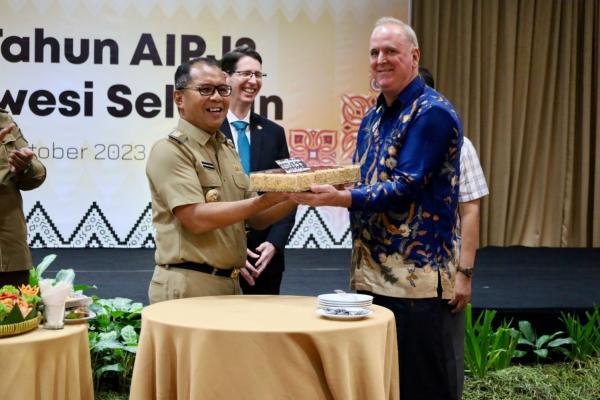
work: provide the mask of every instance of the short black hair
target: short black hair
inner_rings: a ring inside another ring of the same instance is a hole
[[[431,87],[431,88],[435,88],[435,82],[433,76],[429,70],[427,68],[423,67],[419,67],[419,73],[420,77],[424,80],[425,84]]]
[[[193,66],[197,64],[203,64],[208,66],[212,66],[220,69],[220,65],[216,60],[212,58],[202,57],[196,57],[184,62],[178,66],[174,77],[175,89],[180,90],[185,88],[191,80],[190,71]]]
[[[231,75],[236,69],[237,64],[239,60],[243,57],[247,56],[252,58],[258,61],[262,66],[262,58],[258,52],[254,49],[247,45],[242,45],[225,54],[221,60],[221,69],[225,72]]]

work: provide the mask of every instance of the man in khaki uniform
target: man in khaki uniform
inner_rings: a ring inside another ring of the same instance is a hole
[[[46,171],[43,165],[35,156],[21,132],[7,111],[0,109],[0,286],[7,284],[19,285],[28,281],[28,271],[32,265],[31,257],[27,242],[27,229],[20,190],[32,190],[41,185],[46,177]]]
[[[156,265],[149,289],[150,303],[176,298],[213,295],[240,294],[238,273],[252,284],[257,272],[252,266],[246,266],[246,247],[245,222],[258,229],[263,229],[295,209],[295,204],[286,200],[287,195],[271,193],[259,196],[248,192],[249,179],[245,174],[234,146],[219,130],[227,114],[231,89],[226,83],[226,76],[213,59],[197,58],[181,64],[175,74],[174,101],[178,108],[180,119],[176,129],[153,146],[148,159],[146,170],[152,198],[153,222],[156,229]]]

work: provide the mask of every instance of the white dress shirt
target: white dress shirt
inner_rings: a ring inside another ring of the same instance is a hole
[[[251,113],[249,113],[242,119],[239,118],[229,110],[227,115],[227,119],[230,126],[230,129],[235,146],[237,151],[238,147],[237,129],[232,125],[232,122],[237,121],[244,121],[248,124],[246,127],[246,135],[251,146],[250,123],[249,118]]]

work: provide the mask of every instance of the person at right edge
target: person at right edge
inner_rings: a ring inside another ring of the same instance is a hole
[[[464,382],[464,343],[465,321],[464,307],[470,302],[472,291],[472,277],[474,269],[476,252],[478,246],[480,219],[480,205],[481,199],[489,194],[487,183],[476,151],[471,141],[465,136],[461,150],[460,165],[459,204],[461,246],[460,251],[460,265],[467,273],[456,275],[455,286],[455,298],[449,302],[455,306],[453,320],[455,325],[452,334],[455,348],[458,379],[458,398],[462,398]],[[419,74],[426,84],[435,89],[435,82],[433,76],[427,68],[419,67]]]
[[[400,399],[405,400],[457,400],[457,377],[455,352],[452,337],[452,306],[448,303],[454,296],[454,285],[457,273],[461,273],[459,262],[458,194],[460,150],[463,140],[462,125],[454,107],[440,94],[426,85],[418,75],[420,52],[416,35],[411,27],[398,19],[386,17],[377,21],[370,38],[369,47],[371,74],[382,91],[375,104],[366,114],[357,133],[357,145],[353,160],[361,165],[361,179],[354,189],[338,189],[330,185],[314,185],[309,192],[289,195],[292,200],[315,207],[325,205],[349,208],[353,242],[351,287],[361,293],[372,295],[374,304],[389,308],[395,315],[400,376]]]

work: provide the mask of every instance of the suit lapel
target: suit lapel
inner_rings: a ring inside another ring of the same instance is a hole
[[[230,129],[230,125],[228,119],[226,118],[223,123],[221,127],[221,131],[228,139],[233,140],[232,134]]]
[[[250,120],[251,144],[251,171],[256,171],[258,168],[262,146],[261,142],[264,135],[262,131],[263,127],[259,116],[251,111]]]

